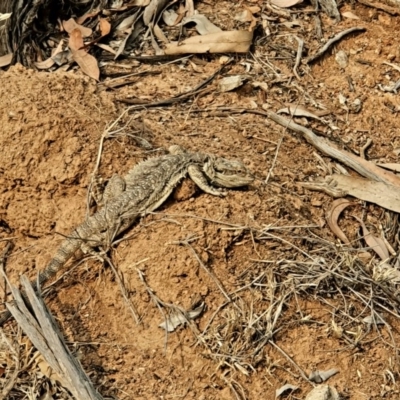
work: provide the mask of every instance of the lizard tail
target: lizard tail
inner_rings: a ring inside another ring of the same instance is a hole
[[[43,271],[39,273],[38,281],[40,286],[41,286],[56,275],[58,271],[60,271],[71,257],[74,255],[77,250],[81,247],[82,241],[81,239],[76,237],[74,232],[71,237],[66,239],[61,245],[55,255]],[[34,287],[35,291],[37,287],[35,282]]]

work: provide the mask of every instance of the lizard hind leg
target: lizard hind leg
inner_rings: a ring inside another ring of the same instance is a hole
[[[199,167],[198,167],[194,165],[190,165],[188,168],[188,173],[190,177],[196,184],[198,186],[205,192],[212,195],[217,196],[225,196],[226,192],[220,189],[214,187],[209,184],[206,177]]]
[[[107,203],[121,195],[125,190],[126,184],[124,179],[120,175],[114,174],[108,181],[106,185],[103,184],[103,179],[100,177],[95,177],[92,190],[92,195],[95,201],[98,206],[103,207]]]
[[[109,180],[104,190],[103,196],[102,201],[103,199],[103,204],[105,204],[116,198],[117,198],[124,192],[126,187],[126,183],[124,179],[120,176],[116,174],[114,174]]]

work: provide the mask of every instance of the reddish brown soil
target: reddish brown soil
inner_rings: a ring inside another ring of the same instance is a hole
[[[209,113],[191,113],[188,105],[135,111],[133,122],[124,116],[125,132],[142,137],[152,144],[155,151],[144,150],[134,139],[124,136],[105,139],[99,174],[108,179],[115,172],[123,174],[137,162],[151,155],[159,155],[172,144],[242,160],[259,178],[251,188],[230,191],[226,198],[217,198],[185,187],[165,204],[156,215],[146,217],[127,234],[133,238],[120,243],[111,253],[114,263],[122,275],[131,300],[141,317],[141,325],[135,323],[125,303],[111,268],[91,259],[69,272],[53,285],[48,303],[85,368],[103,395],[114,395],[121,399],[233,399],[242,389],[248,399],[273,399],[277,388],[289,382],[300,387],[293,398],[303,398],[312,387],[302,379],[297,369],[271,344],[266,344],[253,370],[247,369],[247,376],[230,364],[221,365],[206,346],[197,342],[193,333],[187,326],[167,335],[158,327],[163,317],[149,295],[136,269],[144,274],[146,284],[163,301],[187,308],[199,297],[206,302],[206,312],[194,322],[200,333],[225,300],[215,283],[199,264],[190,248],[176,243],[193,238],[192,247],[201,260],[218,278],[229,294],[262,274],[280,273],[279,261],[301,259],[301,254],[289,245],[273,239],[254,241],[246,227],[278,226],[282,227],[309,226],[316,236],[333,243],[336,239],[325,225],[324,214],[331,201],[328,196],[302,189],[297,183],[323,175],[312,148],[299,137],[260,116],[237,114],[220,116]],[[141,77],[137,83],[114,92],[96,85],[79,71],[47,73],[27,70],[17,65],[0,74],[1,131],[0,136],[0,219],[11,227],[12,233],[2,232],[2,238],[14,237],[15,248],[5,267],[14,284],[22,273],[34,278],[50,259],[60,242],[85,217],[88,184],[95,165],[101,135],[125,108],[116,100],[130,96],[148,99],[163,99],[192,88],[220,67],[216,59],[193,69],[190,64],[179,63],[162,66],[138,66],[139,70],[156,69],[161,74]],[[359,25],[367,27],[366,33],[350,36],[336,45],[335,51],[344,50],[349,56],[349,66],[342,71],[331,52],[312,66],[299,84],[316,103],[321,103],[336,116],[332,123],[340,128],[331,135],[331,139],[358,151],[370,137],[374,143],[367,153],[368,160],[397,162],[400,145],[399,123],[400,95],[381,92],[376,85],[398,80],[400,73],[382,62],[400,63],[400,47],[396,38],[400,29],[400,19],[357,4],[352,11],[360,17]],[[284,305],[273,341],[306,373],[316,369],[338,368],[340,372],[327,382],[350,399],[399,399],[399,387],[386,371],[392,371],[398,378],[396,361],[390,335],[399,341],[398,320],[387,315],[391,330],[384,326],[377,332],[373,329],[356,348],[333,334],[334,307],[342,304],[340,296],[324,299],[299,294]],[[276,111],[287,103],[298,102],[312,109],[312,102],[293,86],[272,85],[268,94],[247,85],[232,93],[212,93],[198,99],[194,108],[223,106],[249,108],[265,106]],[[267,287],[244,292],[242,299],[248,311],[253,306],[258,316],[270,305]],[[293,242],[307,253],[321,255],[321,243],[295,239],[301,232],[292,228],[285,232],[274,230],[270,232]],[[362,111],[348,114],[339,104],[338,94],[346,96],[350,102],[357,98],[362,101]],[[227,307],[219,313],[209,329],[216,334],[217,326],[233,318],[236,309]],[[363,212],[376,224],[383,212],[377,207],[360,207],[353,212],[359,216]],[[355,240],[358,227],[350,217],[341,223],[348,236]],[[347,19],[335,26],[324,18],[325,30],[337,32],[355,24]],[[229,74],[245,73],[245,64],[234,63]],[[285,64],[271,59],[285,75],[292,73]],[[273,171],[266,186],[262,184],[273,164]],[[256,48],[261,59],[268,46]],[[210,220],[238,225],[233,229]],[[324,131],[324,126],[313,123],[312,127]],[[367,329],[361,322],[351,328]],[[261,75],[265,64],[256,63]],[[348,77],[356,88],[349,91]],[[299,123],[311,125],[304,118]]]

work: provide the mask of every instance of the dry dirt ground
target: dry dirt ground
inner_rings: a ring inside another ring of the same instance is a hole
[[[129,297],[141,318],[140,326],[134,322],[110,267],[92,258],[69,270],[52,285],[47,301],[74,352],[102,395],[125,399],[274,399],[276,389],[289,382],[300,388],[288,398],[303,399],[312,387],[299,373],[336,368],[340,371],[327,382],[348,399],[399,399],[398,353],[392,344],[400,341],[399,321],[389,313],[382,313],[389,324],[369,329],[361,320],[370,314],[354,294],[326,290],[326,296],[317,295],[313,287],[281,299],[280,290],[289,261],[303,263],[315,257],[325,257],[328,265],[340,249],[323,216],[333,199],[323,194],[302,189],[299,183],[323,174],[314,150],[299,137],[263,117],[246,114],[190,112],[208,107],[281,108],[289,102],[311,107],[320,102],[331,112],[329,121],[340,129],[328,132],[330,139],[356,152],[370,138],[374,142],[367,152],[368,160],[397,162],[400,145],[398,114],[400,110],[400,95],[379,91],[378,85],[398,80],[400,73],[383,62],[400,63],[399,18],[358,4],[351,11],[361,18],[358,24],[367,28],[366,32],[346,37],[310,68],[298,84],[269,82],[269,94],[248,84],[228,94],[215,91],[186,104],[130,111],[120,122],[126,127],[104,141],[99,175],[108,179],[114,172],[123,173],[144,158],[160,155],[173,143],[191,150],[208,152],[243,161],[258,178],[250,188],[230,191],[226,198],[215,198],[185,185],[153,215],[146,216],[127,233],[128,239],[114,246],[110,256],[122,276]],[[152,69],[160,74],[141,76],[137,83],[115,91],[96,84],[77,70],[51,73],[28,70],[18,65],[0,73],[1,130],[0,135],[0,203],[1,239],[13,237],[15,246],[5,268],[13,284],[22,273],[33,279],[52,257],[61,241],[86,216],[88,187],[95,165],[101,136],[126,107],[117,100],[129,96],[153,100],[166,98],[192,88],[220,67],[218,56],[194,66],[185,60],[165,65],[138,65],[137,71]],[[181,327],[168,335],[158,326],[164,317],[148,293],[146,285],[163,301],[188,308],[200,298],[206,304],[205,312],[188,327]],[[254,80],[263,80],[265,53],[282,74],[292,73],[268,43],[259,43],[255,55],[236,59],[228,74],[246,73],[247,64]],[[350,211],[377,226],[388,215],[380,207],[359,203]],[[34,363],[22,371],[9,398],[24,398],[20,390],[27,377],[45,382],[46,378]],[[358,225],[349,213],[340,224],[352,241],[359,238]],[[199,261],[214,274],[240,306],[239,310],[227,302],[213,279],[207,273]],[[338,101],[341,93],[351,102],[357,98],[363,103],[360,113],[346,112]],[[347,19],[338,25],[323,17],[326,32],[337,32],[355,24]],[[341,49],[349,55],[349,65],[343,70],[335,61],[335,53]],[[21,340],[14,322],[4,329],[10,340]],[[2,348],[0,363],[0,379],[11,359]],[[301,119],[297,120],[323,134],[327,126]],[[264,332],[255,332],[256,319],[264,320]],[[267,227],[263,236],[252,234]],[[335,325],[340,326],[346,334],[338,334]],[[264,345],[255,354],[254,350],[261,341]],[[140,279],[138,269],[144,274],[145,282]],[[5,222],[13,231],[6,233]],[[190,239],[190,247],[182,243]],[[342,316],[343,310],[352,318]]]

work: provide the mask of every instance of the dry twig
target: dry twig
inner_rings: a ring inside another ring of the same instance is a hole
[[[306,62],[309,64],[313,62],[324,54],[332,45],[340,40],[345,36],[351,33],[356,32],[361,32],[366,30],[366,28],[362,27],[353,27],[339,33],[325,43],[325,45],[320,48],[316,53],[308,58]]]

